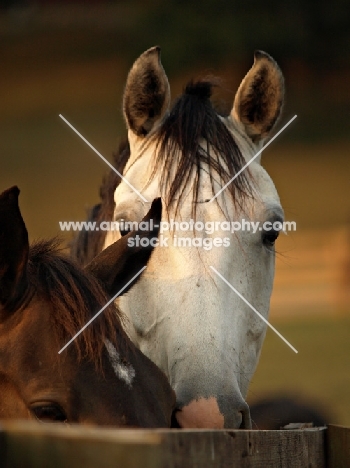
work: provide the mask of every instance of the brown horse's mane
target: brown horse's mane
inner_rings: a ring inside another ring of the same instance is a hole
[[[28,279],[31,286],[38,296],[50,302],[52,306],[50,317],[58,343],[63,346],[107,303],[109,299],[97,279],[70,260],[59,248],[59,243],[57,239],[35,242],[30,248],[28,266]],[[123,329],[121,313],[114,304],[111,304],[75,339],[71,346],[75,346],[79,360],[87,359],[93,362],[97,368],[102,369],[102,353],[106,339],[113,343],[117,349],[126,341],[126,335]]]

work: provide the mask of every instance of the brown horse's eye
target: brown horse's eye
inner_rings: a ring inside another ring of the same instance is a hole
[[[45,404],[39,405],[37,404],[30,409],[34,414],[38,420],[45,422],[63,422],[67,420],[67,417],[65,413],[59,405],[49,403],[51,404]]]

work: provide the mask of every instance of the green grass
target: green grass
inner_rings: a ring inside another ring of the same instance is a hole
[[[350,426],[350,317],[319,319],[313,322],[280,323],[275,327],[299,350],[297,355],[281,341],[272,331],[268,330],[259,364],[249,390],[248,399],[252,402],[266,396],[287,394],[302,397],[324,409],[330,416],[332,422]]]

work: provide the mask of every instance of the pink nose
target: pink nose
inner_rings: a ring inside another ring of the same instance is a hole
[[[219,408],[218,403],[215,397],[207,398],[200,398],[192,401],[176,412],[175,416],[180,427],[185,428],[199,428],[222,429],[225,427],[225,419]],[[228,425],[233,428],[250,428],[250,418],[249,407],[245,403],[241,410],[237,411],[234,415],[231,415],[231,423]]]
[[[220,429],[224,428],[224,417],[221,413],[216,399],[212,397],[210,398],[200,398],[197,400],[193,400],[187,405],[181,408],[181,410],[176,413],[176,418],[179,424],[183,428],[207,428]]]

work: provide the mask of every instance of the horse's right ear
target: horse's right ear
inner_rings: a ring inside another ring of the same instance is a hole
[[[1,311],[9,311],[13,309],[17,303],[17,299],[23,297],[27,286],[27,280],[26,273],[29,248],[28,235],[26,227],[21,215],[18,203],[19,189],[15,186],[3,192],[0,196],[0,320],[2,316]]]
[[[269,136],[280,115],[284,98],[284,81],[282,73],[279,67],[273,58],[263,51],[256,51],[254,57],[254,64],[241,83],[235,97],[231,116],[243,125],[246,132],[251,139],[257,143]]]
[[[160,60],[160,47],[153,47],[144,52],[135,62],[128,75],[123,98],[123,112],[129,129],[138,136],[143,137],[147,135],[152,129],[157,121],[161,119],[165,113],[169,105],[170,99],[170,89],[168,80]]]

